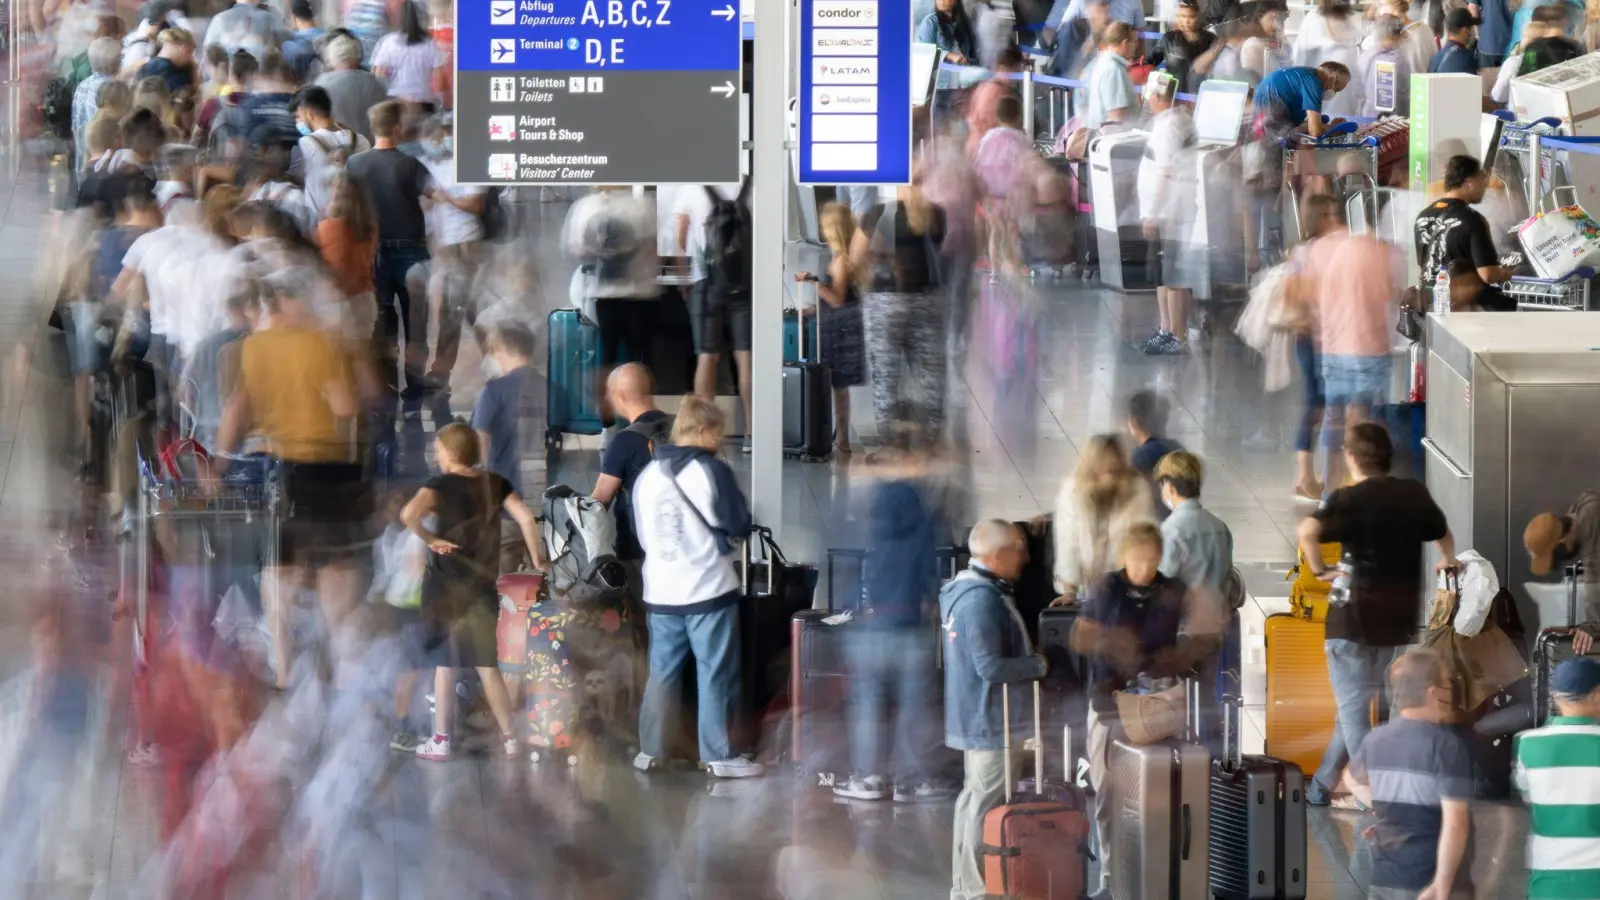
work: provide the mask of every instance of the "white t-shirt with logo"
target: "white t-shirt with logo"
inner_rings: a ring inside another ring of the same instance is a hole
[[[435,202],[429,214],[429,226],[439,246],[451,246],[483,240],[484,234],[483,222],[480,216],[444,202]],[[487,188],[474,185],[460,185],[455,182],[452,159],[435,160],[424,159],[424,164],[429,171],[438,190],[458,200],[465,200],[484,195]]]

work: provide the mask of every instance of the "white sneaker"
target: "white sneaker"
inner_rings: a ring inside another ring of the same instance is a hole
[[[886,779],[880,775],[871,775],[865,776],[851,775],[846,781],[833,787],[833,791],[836,796],[859,800],[881,800],[885,797],[886,789]]]
[[[520,754],[520,742],[515,736],[509,735],[502,735],[502,747],[505,757],[509,759],[516,759]]]
[[[415,752],[419,759],[434,761],[448,761],[452,755],[451,743],[449,739],[440,740],[435,736],[418,745]]]
[[[659,761],[655,757],[643,752],[639,752],[635,757],[633,761],[633,765],[636,770],[643,772],[648,772],[656,770],[660,767]]]
[[[764,772],[764,765],[742,757],[737,757],[730,759],[710,762],[707,767],[709,772],[714,776],[720,778],[747,778],[760,777]]]

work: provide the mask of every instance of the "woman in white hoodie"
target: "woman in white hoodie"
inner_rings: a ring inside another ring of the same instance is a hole
[[[1115,435],[1099,435],[1091,438],[1072,474],[1066,479],[1057,497],[1053,521],[1055,548],[1055,587],[1060,596],[1052,605],[1075,604],[1080,589],[1118,567],[1118,549],[1131,528],[1141,523],[1157,524],[1153,497],[1147,480],[1132,466]]]

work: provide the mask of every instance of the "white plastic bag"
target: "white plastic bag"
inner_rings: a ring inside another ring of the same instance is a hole
[[[1476,551],[1469,550],[1458,555],[1461,566],[1458,578],[1460,594],[1456,614],[1453,621],[1454,630],[1464,637],[1472,637],[1478,634],[1487,620],[1500,587],[1497,574],[1492,564]]]
[[[1600,225],[1579,206],[1569,205],[1547,212],[1537,212],[1518,227],[1518,237],[1528,259],[1540,277],[1548,279],[1563,279],[1581,267],[1595,265],[1600,259]]]
[[[1280,264],[1260,273],[1250,289],[1248,302],[1237,323],[1235,331],[1245,344],[1260,353],[1265,353],[1276,330],[1274,323],[1277,307],[1282,301],[1282,296],[1287,287],[1290,270],[1287,264]]]

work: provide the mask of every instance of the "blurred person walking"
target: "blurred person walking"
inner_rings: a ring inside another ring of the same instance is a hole
[[[238,379],[223,410],[211,464],[212,479],[223,477],[233,464],[229,457],[251,443],[265,448],[281,464],[286,507],[294,511],[281,525],[278,560],[269,560],[262,583],[275,582],[276,590],[263,590],[272,645],[274,674],[280,689],[291,685],[291,613],[307,575],[313,578],[324,620],[335,624],[356,603],[359,593],[354,557],[363,544],[372,506],[371,489],[353,437],[353,419],[358,410],[348,363],[335,337],[327,334],[302,298],[311,292],[309,271],[280,268],[258,286],[263,312],[253,332],[240,343]]]
[[[1456,711],[1453,704],[1454,688],[1447,665],[1433,652],[1420,650],[1403,655],[1386,668],[1397,715],[1371,732],[1350,761],[1350,782],[1360,803],[1376,812],[1376,822],[1370,826],[1372,869],[1369,900],[1473,900],[1475,894],[1471,873],[1475,854],[1471,810],[1476,769],[1471,748],[1449,725]]]
[[[1263,81],[1278,70],[1294,65],[1291,49],[1283,43],[1285,21],[1287,17],[1287,8],[1278,0],[1264,0],[1256,6],[1253,18],[1253,32],[1244,42],[1240,49],[1241,65]]]
[[[1303,280],[1299,273],[1303,271],[1307,254],[1320,238],[1342,229],[1344,224],[1338,201],[1325,193],[1308,198],[1303,216],[1308,228],[1306,239],[1292,250],[1289,262],[1293,272],[1285,286],[1283,319],[1295,334],[1295,352],[1304,388],[1304,400],[1295,438],[1296,474],[1294,486],[1295,498],[1309,502],[1320,502],[1326,486],[1316,476],[1316,435],[1324,416],[1326,398],[1313,309],[1316,286]]]
[[[966,105],[967,151],[969,155],[975,154],[980,142],[988,131],[1003,124],[999,113],[999,104],[1005,96],[1019,96],[1009,76],[1021,72],[1024,64],[1021,52],[1016,47],[1006,47],[999,54],[994,67],[994,76],[980,83],[973,88]]]
[[[733,559],[736,545],[750,534],[751,520],[747,502],[727,464],[717,457],[724,434],[722,413],[715,405],[695,395],[684,396],[673,424],[670,443],[657,446],[654,459],[637,478],[632,493],[633,517],[644,558],[643,577],[649,639],[649,673],[639,718],[640,750],[632,764],[641,771],[650,771],[664,761],[673,709],[682,701],[684,665],[692,657],[696,663],[699,757],[713,777],[742,778],[762,775],[763,765],[736,754],[729,732],[741,703],[739,601],[744,589]]]
[[[1194,242],[1192,235],[1197,204],[1194,123],[1186,108],[1176,104],[1177,81],[1164,73],[1153,73],[1145,88],[1145,106],[1154,115],[1146,127],[1151,134],[1138,170],[1137,189],[1144,234],[1149,241],[1152,268],[1156,273],[1159,319],[1157,332],[1142,347],[1147,354],[1182,355],[1189,351],[1188,311],[1192,300],[1192,287],[1206,271],[1205,249]]]
[[[350,156],[371,149],[371,144],[351,127],[335,120],[332,97],[325,88],[311,85],[301,89],[295,97],[293,109],[302,136],[298,140],[299,164],[307,195],[319,217],[326,215],[331,201],[330,182],[335,174],[342,172]]]
[[[1010,703],[1011,722],[1003,720],[1003,692],[1007,686],[1043,678],[1047,671],[1046,660],[1033,648],[1012,596],[1013,585],[1028,563],[1027,539],[1015,525],[995,518],[979,521],[967,540],[972,559],[967,569],[939,590],[939,610],[944,643],[945,711],[945,744],[963,753],[964,785],[956,800],[953,823],[951,900],[982,900],[987,896],[980,855],[984,846],[984,817],[1006,796],[1006,727],[1019,728],[1029,719],[1027,702]]]
[[[1359,73],[1363,91],[1357,111],[1361,116],[1374,117],[1384,114],[1409,115],[1410,76],[1413,72],[1408,53],[1404,52],[1407,42],[1404,20],[1388,15],[1376,18],[1373,28],[1373,45],[1363,53],[1354,73]],[[1392,91],[1386,96],[1379,98],[1380,67],[1386,67],[1393,75]],[[1381,99],[1389,104],[1391,109],[1380,110],[1378,105]]]
[[[941,53],[940,61],[960,66],[975,66],[978,60],[976,35],[962,0],[935,0],[935,9],[916,24],[915,42],[936,46]],[[933,114],[938,118],[956,110],[956,90],[962,85],[957,74],[940,70],[937,75]]]
[[[1332,798],[1347,762],[1356,757],[1370,733],[1373,696],[1382,689],[1384,672],[1398,649],[1410,643],[1421,613],[1416,599],[1423,594],[1422,543],[1434,542],[1441,557],[1436,569],[1456,567],[1454,540],[1444,515],[1422,483],[1389,475],[1394,450],[1388,432],[1379,424],[1367,422],[1351,426],[1343,451],[1352,479],[1348,486],[1332,491],[1318,510],[1302,521],[1298,529],[1298,546],[1313,577],[1331,579],[1322,561],[1321,543],[1340,542],[1350,583],[1347,600],[1327,608],[1325,649],[1337,714],[1330,743],[1305,795],[1309,804],[1360,808],[1360,802]]]
[[[269,49],[279,47],[290,34],[282,18],[261,0],[236,0],[232,6],[212,17],[207,27],[203,46],[219,45],[230,55],[243,50],[261,61]]]
[[[887,433],[899,404],[909,401],[920,410],[920,417],[937,436],[943,431],[948,376],[946,339],[947,315],[941,287],[939,252],[945,229],[943,213],[926,199],[917,185],[898,187],[895,200],[878,204],[862,221],[851,245],[851,260],[860,260],[863,329],[872,383],[874,412],[880,433]]]
[[[1292,65],[1315,67],[1325,62],[1335,62],[1345,65],[1352,73],[1365,72],[1358,64],[1362,54],[1360,48],[1367,26],[1355,4],[1345,0],[1318,0],[1316,6],[1305,14],[1294,40],[1292,55]],[[1324,112],[1334,117],[1347,117],[1359,113],[1360,91],[1350,91],[1347,95],[1336,96],[1326,103]],[[1397,83],[1404,84],[1404,79],[1397,79]]]
[[[427,481],[400,514],[406,527],[426,543],[433,555],[422,580],[422,615],[428,632],[426,651],[442,654],[447,662],[435,669],[433,736],[415,749],[419,758],[437,761],[448,760],[453,752],[451,735],[458,669],[476,669],[501,737],[502,749],[507,757],[515,757],[520,749],[506,687],[497,664],[495,629],[499,600],[496,588],[502,539],[500,516],[502,510],[517,523],[530,558],[540,559],[536,519],[505,477],[482,468],[482,450],[477,434],[467,425],[450,424],[440,430],[434,444],[440,473]],[[430,527],[426,521],[431,515],[437,522]]]
[[[937,668],[926,628],[937,595],[936,554],[940,530],[930,468],[936,452],[924,427],[912,418],[898,419],[869,475],[877,479],[868,500],[864,590],[866,604],[845,634],[845,661],[851,676],[850,754],[852,771],[848,778],[834,787],[836,796],[862,800],[924,801],[946,799],[951,791],[930,779],[929,752],[937,740],[931,711],[933,696],[929,676]]]
[[[1338,206],[1334,206],[1329,229],[1307,249],[1299,278],[1315,316],[1325,398],[1325,409],[1321,435],[1324,452],[1323,484],[1329,488],[1341,483],[1337,450],[1347,425],[1368,420],[1374,407],[1387,402],[1391,365],[1391,335],[1402,288],[1402,261],[1397,247],[1371,234],[1351,234]]]
[[[437,310],[435,347],[425,376],[432,398],[430,405],[436,429],[450,422],[451,377],[457,360],[464,326],[473,326],[477,319],[477,303],[472,291],[484,254],[485,229],[483,215],[488,205],[490,187],[457,183],[454,170],[453,118],[450,113],[430,117],[422,126],[422,160],[432,178],[432,264],[427,290],[429,311]]]
[[[720,358],[731,351],[746,424],[751,421],[751,375],[752,311],[747,242],[751,220],[747,197],[748,183],[720,185],[694,185],[680,190],[674,200],[673,220],[677,246],[689,261],[691,282],[688,297],[692,335],[697,361],[694,377],[694,392],[705,400],[716,400]],[[750,446],[747,435],[744,446],[747,452]]]
[[[1088,663],[1087,749],[1100,865],[1099,886],[1090,900],[1112,900],[1110,882],[1114,855],[1122,850],[1110,841],[1113,817],[1126,798],[1117,796],[1120,779],[1108,777],[1112,742],[1126,737],[1116,697],[1131,682],[1137,682],[1181,705],[1186,701],[1186,686],[1178,680],[1193,669],[1197,647],[1194,641],[1180,641],[1180,630],[1190,624],[1201,626],[1196,616],[1185,616],[1191,598],[1185,585],[1160,568],[1165,546],[1161,533],[1153,524],[1142,523],[1131,528],[1114,550],[1118,568],[1096,578],[1087,590],[1083,608],[1070,634],[1072,649]],[[1198,644],[1201,653],[1215,646],[1208,641]]]
[[[446,61],[444,55],[433,42],[424,21],[423,5],[413,0],[400,3],[398,28],[378,41],[372,55],[371,66],[374,73],[388,82],[388,93],[391,98],[405,102],[424,113],[432,113],[438,107],[438,98],[433,89],[435,70]]]
[[[819,214],[819,230],[832,255],[826,270],[821,276],[802,271],[795,273],[796,281],[814,281],[820,302],[815,312],[820,316],[821,341],[820,358],[831,370],[835,420],[835,450],[848,456],[853,450],[850,442],[851,414],[850,388],[865,383],[864,337],[861,301],[855,283],[854,264],[849,253],[857,230],[855,218],[847,206],[836,202],[825,205]]]
[[[1053,536],[1055,544],[1054,584],[1059,595],[1052,606],[1077,603],[1079,591],[1116,567],[1118,549],[1134,526],[1157,523],[1150,483],[1132,466],[1115,436],[1099,434],[1089,439],[1073,472],[1065,479],[1056,499],[1053,518]]]
[[[628,187],[605,186],[573,203],[562,226],[562,246],[580,266],[574,282],[600,333],[600,353],[596,389],[602,397],[601,418],[606,427],[606,444],[619,427],[604,400],[604,384],[612,369],[624,362],[645,360],[655,336],[660,265],[654,237],[657,229],[652,205],[635,197]]]
[[[326,182],[328,201],[324,216],[318,224],[315,239],[328,272],[346,299],[346,327],[341,332],[347,340],[361,344],[363,357],[370,354],[374,328],[378,318],[378,310],[374,296],[374,269],[379,237],[379,227],[375,212],[366,195],[346,171],[334,171]]]
[[[1088,95],[1082,125],[1097,131],[1105,130],[1108,125],[1133,127],[1139,114],[1137,92],[1129,73],[1130,61],[1137,58],[1140,38],[1134,27],[1123,22],[1112,22],[1098,34],[1098,51],[1082,73]]]
[[[368,113],[388,97],[388,86],[382,79],[361,67],[363,49],[359,41],[347,35],[337,35],[329,38],[322,47],[322,57],[326,70],[316,80],[315,84],[328,92],[332,105],[332,116],[335,121],[345,124],[370,141],[375,138]]]
[[[377,216],[378,246],[374,267],[374,286],[378,312],[378,328],[374,337],[378,345],[380,371],[389,390],[400,395],[406,416],[419,416],[428,385],[422,371],[427,358],[425,298],[411,296],[406,277],[413,267],[429,259],[422,201],[432,190],[431,175],[421,161],[397,149],[404,110],[400,102],[386,101],[372,108],[369,114],[375,135],[373,149],[350,157],[345,170],[366,193]],[[398,383],[393,360],[401,348],[402,328],[404,332],[403,354],[404,388]],[[375,422],[375,437],[385,443],[384,425]],[[392,430],[392,407],[386,411]]]
[[[91,74],[79,83],[73,94],[71,127],[75,148],[75,166],[80,171],[85,170],[90,157],[87,142],[88,125],[99,109],[101,89],[107,84],[116,80],[120,65],[120,46],[114,38],[105,37],[96,39],[89,45],[88,56]]]

